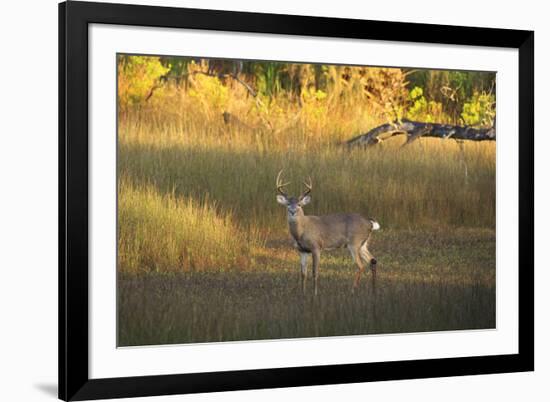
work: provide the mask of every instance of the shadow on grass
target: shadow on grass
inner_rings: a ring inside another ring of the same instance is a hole
[[[414,227],[422,224],[494,227],[495,192],[494,187],[494,168],[472,165],[467,187],[455,160],[436,154],[432,158],[420,159],[397,152],[372,151],[349,154],[337,149],[307,151],[268,152],[251,149],[233,149],[231,145],[212,147],[172,145],[168,147],[122,143],[119,147],[118,170],[136,186],[152,184],[162,193],[171,193],[201,201],[207,198],[216,202],[221,210],[230,211],[243,223],[259,224],[263,227],[283,223],[284,215],[275,201],[275,177],[278,171],[284,168],[288,179],[293,181],[288,190],[293,194],[299,193],[302,179],[308,175],[312,175],[314,186],[313,201],[306,211],[312,215],[347,211],[375,217],[386,227]],[[473,202],[485,208],[471,207]]]
[[[215,273],[210,272],[124,277],[118,282],[120,346],[293,338],[475,329],[495,328],[495,286],[481,281],[468,281],[442,274],[429,273],[427,278],[405,272],[405,268],[392,268],[378,272],[375,292],[372,286],[370,274],[366,275],[357,290],[352,295],[353,270],[337,271],[328,263],[320,278],[320,293],[317,298],[312,295],[311,277],[306,295],[301,292],[298,270],[276,270],[266,266],[264,271],[242,273],[234,272]],[[422,268],[411,267],[418,274]]]

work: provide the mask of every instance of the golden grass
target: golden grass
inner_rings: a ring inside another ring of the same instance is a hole
[[[119,237],[118,241],[119,261],[122,272],[173,272],[198,271],[215,267],[222,271],[225,266],[241,267],[246,268],[252,248],[261,246],[256,235],[248,238],[248,234],[239,229],[230,215],[219,215],[216,211],[216,204],[207,200],[201,203],[193,200],[176,197],[173,193],[161,194],[152,186],[145,185],[136,190],[123,176],[119,181]]]
[[[305,212],[317,215],[336,212],[355,212],[378,219],[385,230],[468,227],[495,228],[495,142],[457,144],[455,140],[421,139],[403,148],[404,137],[395,137],[367,150],[348,150],[341,142],[384,122],[379,116],[369,117],[369,105],[359,100],[355,106],[314,100],[302,107],[281,96],[259,105],[239,86],[223,90],[224,86],[214,78],[202,77],[201,93],[173,86],[165,89],[163,97],[119,114],[119,176],[125,181],[119,188],[119,225],[121,237],[132,239],[134,227],[126,223],[142,215],[141,240],[151,248],[130,247],[120,261],[121,269],[138,270],[141,263],[150,270],[183,267],[218,270],[246,266],[245,260],[266,253],[261,248],[264,241],[288,238],[284,210],[275,201],[274,183],[277,172],[284,168],[286,177],[292,181],[289,191],[299,193],[301,180],[311,174],[314,185],[313,200]],[[158,233],[157,220],[174,221],[177,226]],[[328,115],[319,120],[314,108],[321,108]],[[228,122],[224,121],[222,113],[228,109],[232,114]],[[192,262],[182,262],[183,256],[193,255]],[[193,230],[187,230],[185,222],[193,222]],[[155,219],[147,217],[156,212]]]

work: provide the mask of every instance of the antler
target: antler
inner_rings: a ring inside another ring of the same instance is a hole
[[[281,182],[281,177],[283,170],[282,170],[278,173],[277,177],[276,182],[277,191],[282,195],[286,197],[287,197],[287,193],[283,191],[283,188],[289,184],[290,184],[290,182],[284,183]]]
[[[308,180],[307,184],[304,180],[303,184],[306,186],[306,190],[301,194],[300,199],[304,198],[306,196],[311,192],[312,188],[312,181],[310,176],[308,176]]]

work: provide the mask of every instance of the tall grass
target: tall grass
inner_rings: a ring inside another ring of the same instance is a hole
[[[222,215],[217,212],[215,203],[208,200],[201,202],[188,198],[177,197],[172,193],[162,194],[152,186],[142,185],[137,191],[124,176],[119,179],[119,216],[118,221],[120,230],[118,239],[119,261],[121,272],[159,272],[198,271],[215,267],[221,270],[226,266],[247,267],[249,260],[243,256],[251,255],[251,248],[260,246],[257,236],[247,237],[249,233],[241,232],[229,214]]]
[[[120,260],[121,267],[131,271],[143,269],[174,269],[180,267],[223,269],[246,264],[245,260],[261,249],[262,242],[287,238],[285,212],[275,203],[274,180],[278,171],[284,168],[286,177],[292,181],[289,191],[299,193],[302,179],[310,175],[314,183],[313,202],[307,208],[306,213],[356,212],[378,219],[386,230],[473,227],[493,228],[495,223],[495,143],[458,143],[453,140],[423,139],[402,148],[403,138],[393,138],[367,150],[349,150],[340,143],[385,121],[378,115],[369,113],[372,105],[360,98],[339,103],[328,97],[306,97],[301,106],[282,95],[256,102],[241,86],[229,86],[212,77],[197,76],[197,81],[188,88],[171,86],[164,89],[163,95],[137,107],[128,109],[119,115],[119,176],[124,179],[119,189],[119,224],[121,237],[130,240],[137,230],[131,223],[142,219],[141,246],[127,247]]]

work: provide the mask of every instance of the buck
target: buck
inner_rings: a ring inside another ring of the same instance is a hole
[[[300,254],[302,291],[306,292],[307,263],[308,255],[312,255],[314,290],[315,295],[317,294],[320,257],[322,251],[338,248],[347,247],[357,268],[355,279],[352,290],[356,288],[360,280],[365,265],[370,264],[374,281],[376,274],[376,267],[377,261],[368,250],[368,242],[372,232],[380,228],[379,223],[373,219],[367,219],[356,213],[342,213],[320,216],[305,215],[303,209],[311,200],[312,183],[310,177],[308,182],[303,183],[306,188],[299,197],[291,197],[283,190],[289,183],[281,183],[282,169],[277,176],[276,182],[277,194],[276,198],[278,203],[286,207],[289,230],[294,242],[294,246]]]

